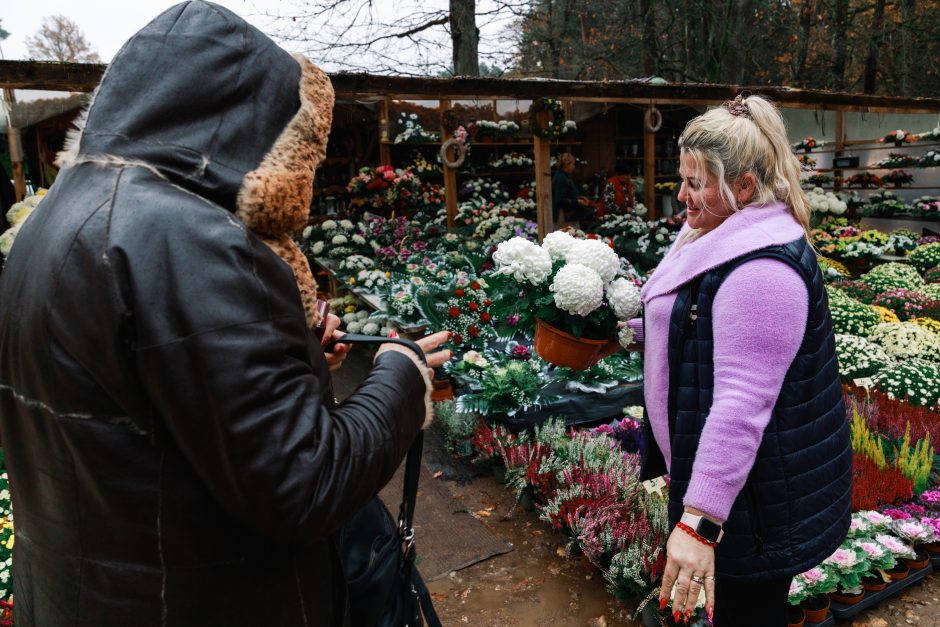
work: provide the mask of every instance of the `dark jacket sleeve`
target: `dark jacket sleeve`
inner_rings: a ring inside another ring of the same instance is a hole
[[[575,183],[564,173],[556,170],[552,179],[552,198],[553,212],[557,214],[560,209],[571,209],[579,207],[577,200],[579,195]]]
[[[330,411],[324,401],[329,376],[324,356],[306,327],[300,300],[290,269],[230,215],[208,217],[198,210],[199,218],[183,218],[184,226],[161,242],[159,234],[146,244],[152,259],[137,254],[127,263],[124,289],[130,291],[136,349],[136,367],[159,421],[217,499],[242,521],[281,541],[312,541],[336,530],[390,479],[426,418],[426,379],[409,357],[393,351],[382,355],[360,389],[340,407]]]

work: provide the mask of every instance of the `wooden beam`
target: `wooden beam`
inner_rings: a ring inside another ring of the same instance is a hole
[[[442,163],[443,178],[445,191],[445,196],[447,223],[447,231],[453,231],[456,223],[457,207],[457,189],[456,170],[448,167]],[[441,140],[442,144],[452,138],[452,129],[446,127],[444,123],[444,112],[450,108],[451,104],[450,100],[442,99],[439,103],[439,110],[441,114]]]
[[[655,182],[655,143],[656,137],[655,133],[646,128],[646,124],[644,122],[644,179],[645,201],[647,208],[647,220],[655,220],[659,214],[656,204],[655,190],[654,186]]]
[[[18,203],[25,197],[26,187],[25,172],[23,162],[22,139],[19,129],[8,123],[7,131],[11,165],[11,174],[14,184],[15,199]],[[8,121],[12,121],[15,104],[15,95],[13,90],[4,88],[3,95]]]
[[[778,86],[747,86],[677,83],[653,84],[640,80],[610,81],[578,81],[490,78],[484,77],[436,78],[429,77],[383,76],[360,73],[336,73],[330,75],[337,97],[344,98],[382,97],[404,99],[436,99],[440,97],[471,99],[531,99],[550,94],[560,99],[617,103],[622,102],[648,103],[652,99],[661,104],[678,104],[692,106],[718,104],[744,91],[768,96],[783,107],[798,108],[818,108],[848,111],[925,113],[940,113],[940,98],[904,98],[798,89]],[[99,81],[106,66],[101,64],[64,63],[32,61],[0,61],[0,88],[72,91],[92,91]]]
[[[538,234],[539,242],[543,241],[545,236],[554,231],[554,227],[552,211],[552,178],[550,163],[550,141],[539,137],[533,137],[533,149],[534,153]]]

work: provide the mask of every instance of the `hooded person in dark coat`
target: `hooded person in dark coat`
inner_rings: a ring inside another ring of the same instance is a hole
[[[430,414],[429,373],[409,349],[385,344],[363,385],[339,407],[332,403],[327,360],[311,327],[316,324],[315,287],[308,264],[289,236],[306,223],[315,167],[324,158],[334,96],[328,77],[303,57],[293,57],[231,12],[206,2],[187,2],[169,9],[134,36],[115,57],[94,95],[83,130],[61,161],[63,168],[38,212],[22,227],[0,282],[0,424],[16,514],[14,588],[16,624],[26,627],[266,625],[342,625],[347,619],[345,588],[334,532],[388,482]],[[447,336],[440,333],[421,344],[429,352]],[[448,355],[429,355],[431,366]]]

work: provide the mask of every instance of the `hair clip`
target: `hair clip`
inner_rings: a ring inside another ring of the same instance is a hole
[[[743,100],[742,95],[738,95],[732,100],[728,100],[721,106],[728,110],[733,116],[751,118],[751,114],[747,105]]]

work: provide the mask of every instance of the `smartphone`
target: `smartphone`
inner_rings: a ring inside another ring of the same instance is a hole
[[[316,303],[316,307],[319,318],[318,325],[314,328],[314,332],[322,346],[324,341],[324,336],[326,328],[329,311],[329,303],[322,299],[317,299]]]

